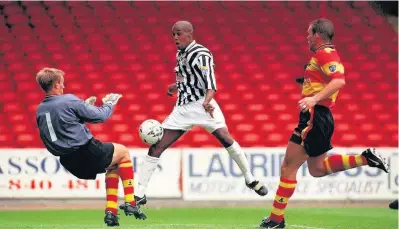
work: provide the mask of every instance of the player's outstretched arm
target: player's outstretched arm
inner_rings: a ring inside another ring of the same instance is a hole
[[[82,100],[78,99],[74,102],[72,106],[72,110],[76,113],[77,117],[81,119],[82,121],[90,123],[102,123],[106,121],[112,114],[114,105],[115,105],[122,96],[123,95],[117,94],[107,94],[102,100],[104,104],[100,107],[93,106]]]

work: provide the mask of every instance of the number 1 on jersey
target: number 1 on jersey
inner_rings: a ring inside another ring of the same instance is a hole
[[[46,117],[46,120],[50,135],[52,142],[56,141],[57,140],[57,136],[56,135],[51,121],[50,114],[51,113],[47,112],[45,113]]]

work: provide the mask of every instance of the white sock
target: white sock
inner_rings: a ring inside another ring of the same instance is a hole
[[[140,169],[139,176],[137,191],[135,193],[136,196],[143,197],[146,193],[147,187],[153,173],[157,166],[160,159],[155,157],[152,157],[148,155],[146,155]]]
[[[255,179],[253,175],[251,173],[249,168],[249,164],[245,155],[240,146],[237,142],[234,142],[230,147],[226,148],[229,154],[236,163],[242,172],[244,176],[247,183],[251,183],[256,180]]]

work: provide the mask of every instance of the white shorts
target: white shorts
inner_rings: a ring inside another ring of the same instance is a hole
[[[207,113],[202,105],[205,98],[202,98],[197,101],[192,102],[179,106],[175,106],[171,114],[166,118],[162,124],[163,129],[182,130],[187,131],[197,125],[205,129],[207,132],[211,133],[218,129],[226,126],[225,119],[221,110],[216,101],[212,99],[210,103],[215,108],[213,114],[214,117],[212,118],[209,113]]]

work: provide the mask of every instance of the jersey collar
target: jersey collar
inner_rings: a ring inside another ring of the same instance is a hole
[[[181,53],[185,53],[185,52],[190,50],[196,43],[196,42],[194,39],[185,49],[181,51]]]

